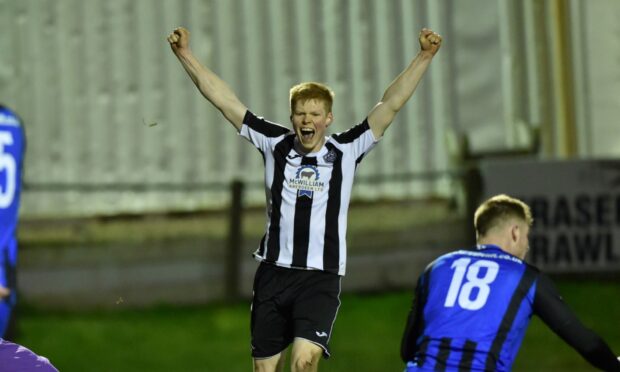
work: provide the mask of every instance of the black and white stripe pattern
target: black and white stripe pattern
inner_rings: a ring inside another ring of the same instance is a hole
[[[265,165],[265,183],[268,213],[268,224],[266,233],[254,255],[259,260],[274,263],[279,266],[321,270],[344,275],[346,264],[346,239],[347,215],[354,175],[358,163],[377,143],[366,120],[345,132],[327,137],[325,144],[319,152],[303,155],[295,151],[295,135],[291,130],[258,117],[248,111],[239,134],[251,142],[262,152]]]

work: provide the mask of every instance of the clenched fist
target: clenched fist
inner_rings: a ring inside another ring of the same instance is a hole
[[[174,29],[174,30],[167,38],[168,42],[169,42],[172,49],[175,53],[181,50],[188,48],[189,44],[189,36],[190,34],[188,30],[183,27],[179,27]]]
[[[420,32],[419,36],[419,40],[420,46],[422,51],[431,53],[431,55],[435,55],[439,49],[442,43],[442,39],[440,35],[427,28],[423,28]]]

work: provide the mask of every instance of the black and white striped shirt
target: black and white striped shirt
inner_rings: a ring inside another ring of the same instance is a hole
[[[355,171],[358,164],[377,142],[366,120],[345,132],[326,137],[325,144],[318,152],[301,155],[294,149],[295,133],[286,127],[264,120],[247,111],[239,134],[254,144],[263,155],[265,167],[265,186],[267,205],[266,233],[254,255],[256,259],[280,266],[325,271],[344,275],[346,264],[346,242],[347,214]]]

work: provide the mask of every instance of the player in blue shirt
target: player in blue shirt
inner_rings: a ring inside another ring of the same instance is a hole
[[[17,244],[16,232],[18,223],[18,217],[21,182],[21,173],[25,144],[24,132],[20,120],[16,114],[0,104],[0,338],[4,337],[12,311],[16,301],[16,278]]]
[[[21,121],[17,115],[6,107],[0,104],[0,371],[18,371],[59,372],[47,358],[38,355],[25,347],[3,339],[16,301],[16,278],[17,244],[16,232],[18,223],[18,217],[21,183],[21,175],[25,145],[25,137]]]
[[[442,256],[430,264],[419,278],[412,309],[409,315],[401,346],[401,357],[407,365],[406,372],[443,370],[474,371],[510,371],[532,315],[536,314],[557,334],[594,366],[606,371],[620,371],[620,363],[607,344],[596,334],[583,325],[565,304],[549,279],[535,268],[523,261],[529,248],[528,235],[532,220],[530,208],[520,200],[504,195],[498,195],[487,200],[477,209],[474,219],[478,245],[474,249],[456,251]]]

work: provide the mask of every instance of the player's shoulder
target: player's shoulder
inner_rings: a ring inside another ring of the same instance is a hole
[[[367,118],[358,124],[342,132],[336,133],[331,135],[330,138],[334,140],[337,143],[341,144],[345,144],[354,142],[359,139],[367,133],[372,133]]]
[[[248,109],[245,114],[243,119],[242,126],[246,126],[252,130],[267,137],[277,137],[294,134],[291,129],[281,124],[267,120],[263,117],[255,114]]]
[[[526,265],[526,270],[528,270],[532,272],[538,274],[536,275],[541,275],[542,273],[542,271],[536,266],[532,264],[525,261],[524,260],[525,267]]]

